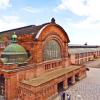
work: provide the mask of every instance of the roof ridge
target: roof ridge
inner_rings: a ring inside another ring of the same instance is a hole
[[[1,31],[0,34],[6,32],[17,30],[24,28],[36,26],[37,25],[29,25],[25,26],[12,29],[9,29],[5,31]]]

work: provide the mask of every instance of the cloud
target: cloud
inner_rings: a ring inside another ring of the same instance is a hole
[[[6,8],[11,6],[10,1],[12,0],[0,0],[0,9],[6,9]]]
[[[83,2],[83,0],[61,0],[61,4],[58,5],[57,10],[68,10],[72,12],[77,15],[81,16],[82,15],[87,15],[87,11],[86,6]]]
[[[73,16],[74,15],[70,16],[70,19],[72,20],[68,20],[65,22],[64,23],[70,27],[70,34],[71,40],[74,44],[76,40],[76,43],[80,42],[79,43],[79,44],[82,43],[83,40],[83,43],[88,42],[91,44],[98,43],[96,44],[100,44],[99,42],[100,26],[100,10],[99,12],[100,6],[100,1],[98,0],[61,0],[61,3],[56,7],[56,11],[64,11],[66,15],[67,11],[72,13],[75,15]],[[77,20],[74,20],[76,19],[72,17],[77,17]],[[66,18],[67,20],[67,17]],[[67,27],[66,28],[67,30]]]
[[[96,21],[94,22],[90,20],[92,19],[88,18],[86,20],[75,22],[69,22],[69,26],[80,30],[98,30],[99,32],[100,28],[100,22],[98,21],[97,23]]]
[[[99,12],[100,7],[99,3],[100,5],[100,1],[98,0],[61,0],[61,4],[58,5],[56,9],[61,10],[68,10],[72,12],[77,15],[82,16],[97,16],[99,14],[100,17],[100,10]]]
[[[67,12],[67,10],[72,12],[73,13],[78,16],[85,16],[90,17],[91,21],[93,21],[100,20],[100,10],[99,12],[100,6],[100,1],[98,0],[61,0],[61,2],[56,8],[56,10],[66,10]]]
[[[0,31],[3,31],[15,28],[21,27],[26,25],[26,24],[20,21],[19,17],[15,16],[3,16],[0,20]]]
[[[93,44],[98,45],[100,45],[100,41],[99,43],[100,39],[99,40],[100,35],[100,22],[95,23],[91,23],[88,18],[87,20],[86,18],[86,20],[75,22],[70,21],[70,20],[65,22],[64,26],[65,28],[63,29],[66,29],[66,33],[67,31],[70,38],[71,43],[76,44],[85,44],[83,43],[88,42],[88,44],[93,45]]]
[[[27,7],[23,8],[23,10],[29,13],[34,13],[32,14],[36,13],[40,13],[41,11],[41,10],[36,8],[30,7]]]

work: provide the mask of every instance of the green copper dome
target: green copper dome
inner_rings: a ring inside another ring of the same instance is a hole
[[[25,50],[23,46],[22,48],[22,46],[18,44],[13,43],[11,44],[6,47],[1,55],[3,63],[6,64],[20,64],[25,63],[28,57],[27,54],[26,50]]]
[[[25,48],[20,45],[16,44],[10,44],[12,45],[8,45],[4,50],[4,53],[10,54],[14,53],[15,54],[19,54],[19,53],[23,54],[27,54],[25,49],[23,49]]]

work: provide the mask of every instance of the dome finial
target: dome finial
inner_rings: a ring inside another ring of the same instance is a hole
[[[51,20],[51,23],[55,23],[55,19],[54,16]]]
[[[14,32],[12,36],[12,42],[15,43],[17,42],[17,36],[15,32]]]

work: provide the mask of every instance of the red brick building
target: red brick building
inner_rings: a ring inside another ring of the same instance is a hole
[[[65,90],[71,85],[83,78],[86,77],[86,69],[85,67],[81,65],[82,66],[75,65],[75,66],[70,64],[70,57],[68,52],[68,48],[69,38],[67,34],[61,26],[55,23],[55,19],[53,18],[50,23],[46,23],[42,25],[37,26],[33,25],[16,29],[2,32],[0,34],[4,41],[5,46],[4,47],[4,51],[2,48],[1,53],[0,68],[0,95],[4,96],[6,100],[47,100],[48,98],[52,98],[55,95]],[[11,42],[11,36],[13,40],[12,44]],[[17,39],[17,44],[16,41],[16,37]],[[15,31],[16,35],[14,33]],[[13,36],[11,35],[14,34]]]
[[[69,45],[69,50],[68,50],[70,55],[71,63],[72,64],[82,64],[87,62],[93,60],[100,58],[100,46],[92,45]]]

